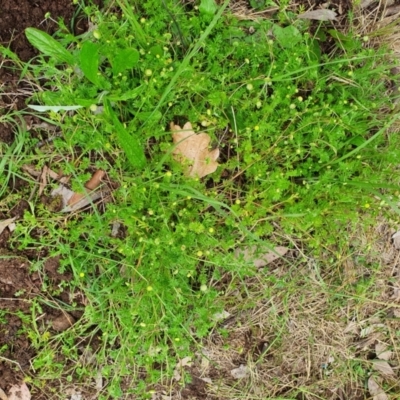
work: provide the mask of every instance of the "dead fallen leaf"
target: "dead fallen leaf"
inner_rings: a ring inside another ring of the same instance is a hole
[[[4,230],[4,229],[8,227],[11,232],[13,229],[13,224],[16,218],[14,217],[15,218],[10,218],[5,220],[1,220],[0,223],[0,235]],[[14,224],[14,228],[15,230],[15,226]]]
[[[231,375],[232,375],[234,379],[242,379],[248,377],[250,373],[250,369],[247,366],[241,365],[239,367],[232,370],[231,371]]]
[[[65,312],[63,312],[63,314],[56,318],[52,321],[52,325],[53,329],[59,332],[65,331],[69,328],[75,323],[75,319],[69,314]]]
[[[78,210],[84,207],[105,196],[109,191],[109,189],[94,191],[101,186],[103,177],[105,176],[105,171],[101,170],[97,170],[92,176],[90,180],[85,184],[86,193],[77,193],[69,189],[65,185],[60,185],[50,193],[52,197],[60,196],[62,203],[62,208],[61,212],[73,212]]]
[[[8,397],[2,389],[0,387],[0,400],[8,400]]]
[[[387,361],[381,360],[373,360],[372,363],[372,368],[379,372],[383,375],[388,376],[392,376],[395,374],[392,368]]]
[[[95,190],[102,184],[102,180],[105,176],[105,174],[106,174],[104,170],[99,169],[94,173],[89,181],[85,183],[85,188],[91,191],[94,190]]]
[[[97,391],[101,391],[103,387],[104,383],[103,382],[103,377],[100,371],[99,370],[96,374],[95,379],[95,387]]]
[[[14,385],[9,389],[9,393],[8,400],[29,400],[31,399],[31,395],[29,390],[26,384],[24,383],[23,383],[19,385]]]
[[[223,311],[215,313],[212,317],[212,319],[216,322],[218,322],[226,319],[230,317],[231,314],[228,312],[224,310]]]
[[[328,9],[319,9],[317,10],[309,11],[299,15],[297,17],[301,19],[317,20],[321,21],[336,20],[336,12],[333,11]]]
[[[187,356],[180,360],[179,361],[176,366],[174,372],[173,377],[176,381],[180,381],[181,380],[181,376],[180,373],[185,366],[191,366],[192,362],[192,358],[189,356]]]
[[[75,392],[77,393],[72,394],[70,400],[82,400],[83,398],[81,393],[79,392]]]
[[[381,332],[373,332],[373,333],[366,337],[354,343],[355,347],[360,349],[364,351],[370,349],[368,348],[383,336],[383,333]]]
[[[393,244],[396,249],[399,250],[400,248],[400,231],[398,231],[392,235]]]
[[[359,329],[358,328],[358,324],[354,321],[350,321],[346,327],[343,332],[346,333],[358,334]]]
[[[196,177],[201,178],[214,172],[218,166],[217,160],[219,156],[219,149],[209,150],[209,145],[211,139],[209,135],[203,132],[196,134],[193,130],[191,123],[187,122],[182,129],[178,124],[177,126],[172,121],[170,125],[172,133],[173,141],[176,145],[173,153],[175,160],[184,164],[186,168],[186,174],[191,177]]]
[[[388,350],[388,345],[384,343],[380,342],[377,342],[375,346],[375,352],[378,359],[387,361],[391,358],[392,354],[392,350]]]
[[[277,259],[286,254],[289,249],[285,247],[281,246],[276,247],[272,249],[268,247],[261,248],[255,245],[241,249],[237,248],[234,253],[237,258],[243,257],[244,261],[253,261],[254,265],[258,268],[263,267]]]
[[[388,396],[384,393],[383,389],[378,385],[372,376],[368,379],[368,389],[373,399],[374,400],[388,400]]]

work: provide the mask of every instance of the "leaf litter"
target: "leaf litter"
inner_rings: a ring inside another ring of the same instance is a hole
[[[283,246],[279,246],[274,248],[266,247],[267,246],[261,247],[254,245],[253,246],[245,247],[241,249],[237,248],[234,253],[237,259],[242,257],[245,261],[249,261],[253,262],[254,266],[258,268],[264,267],[279,258],[283,256],[287,253],[289,249]]]
[[[368,389],[371,395],[373,400],[388,400],[388,397],[384,391],[378,384],[375,380],[373,376],[371,376],[368,380]]]
[[[15,228],[15,224],[14,222],[16,218],[14,217],[12,218],[7,219],[3,220],[0,220],[0,234],[7,228],[12,232]]]
[[[101,170],[97,170],[92,176],[90,180],[84,185],[86,192],[82,192],[78,193],[66,187],[65,185],[61,184],[55,189],[51,193],[51,197],[60,197],[63,206],[61,212],[73,212],[78,210],[98,200],[106,195],[109,191],[108,189],[95,191],[102,186],[102,181],[105,175],[105,171]]]
[[[9,393],[8,400],[29,400],[31,399],[31,395],[29,389],[26,384],[27,383],[23,383],[19,385],[14,385],[9,389]]]
[[[187,176],[201,178],[216,171],[218,164],[217,160],[219,156],[219,149],[217,148],[210,151],[209,147],[211,139],[209,135],[203,132],[196,134],[193,130],[192,124],[188,122],[182,127],[171,122],[170,126],[172,133],[173,141],[176,146],[173,152],[174,159],[185,166],[185,171]]]

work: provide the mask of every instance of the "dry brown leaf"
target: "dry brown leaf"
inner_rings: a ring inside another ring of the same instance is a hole
[[[380,386],[376,383],[375,379],[371,376],[368,380],[368,389],[373,399],[374,400],[388,400],[388,397]]]
[[[10,218],[5,220],[1,220],[0,223],[0,235],[4,230],[4,229],[8,227],[11,232],[13,229],[14,222],[16,218],[14,217],[15,218]],[[15,226],[14,227],[15,229]]]
[[[69,189],[63,185],[60,185],[50,193],[53,197],[60,196],[62,201],[62,212],[73,212],[78,210],[84,207],[105,196],[109,191],[108,189],[104,190],[94,191],[101,186],[105,173],[103,170],[97,170],[92,176],[90,180],[85,184],[85,188],[87,189],[87,193],[77,193]]]
[[[2,389],[0,387],[0,400],[8,400],[8,397]]]
[[[400,231],[398,231],[392,235],[393,244],[396,249],[399,250],[400,248]]]
[[[231,375],[232,375],[234,379],[242,379],[248,377],[250,373],[250,369],[247,366],[241,365],[239,367],[232,370],[231,371]]]
[[[76,322],[74,317],[69,314],[65,312],[63,312],[63,314],[56,318],[52,321],[52,325],[53,329],[59,332],[65,331],[69,328]]]
[[[297,17],[301,19],[316,20],[324,21],[331,20],[336,20],[336,12],[328,9],[317,9],[319,10],[308,11],[304,13],[297,16]]]
[[[191,366],[192,362],[192,358],[189,356],[187,357],[185,357],[178,362],[175,368],[173,377],[176,381],[180,381],[181,379],[181,375],[180,373],[185,366]]]
[[[395,374],[392,368],[388,363],[387,361],[381,360],[373,360],[372,363],[372,368],[379,372],[383,375],[388,376],[392,376]]]
[[[177,126],[172,121],[170,125],[172,133],[173,141],[176,146],[173,152],[174,157],[176,161],[186,164],[186,174],[191,177],[196,177],[201,178],[214,172],[218,166],[217,160],[219,156],[219,149],[209,150],[210,136],[203,132],[196,134],[193,130],[191,123],[187,122],[182,129],[178,124]]]
[[[19,385],[14,385],[9,389],[9,393],[8,400],[29,400],[31,399],[31,395],[29,390],[26,384],[24,383],[23,383]]]
[[[392,350],[388,350],[388,345],[384,343],[380,342],[377,342],[375,346],[375,352],[378,359],[387,361],[391,358],[392,354]]]
[[[85,188],[89,190],[94,190],[98,188],[102,183],[102,179],[104,178],[106,173],[105,172],[104,170],[99,169],[94,173],[89,181],[85,184]]]
[[[242,257],[246,261],[253,261],[254,265],[258,268],[265,266],[270,263],[277,259],[286,254],[289,249],[285,247],[281,246],[276,247],[273,249],[267,247],[263,248],[257,247],[255,244],[254,246],[246,247],[242,249],[237,248],[234,253],[237,258]]]

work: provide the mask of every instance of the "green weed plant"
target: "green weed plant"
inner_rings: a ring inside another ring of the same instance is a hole
[[[63,137],[55,140],[52,158],[57,159],[57,168],[72,176],[77,189],[82,189],[92,167],[103,168],[118,187],[100,212],[99,208],[66,216],[51,212],[41,205],[35,205],[18,225],[13,242],[21,248],[32,247],[50,249],[50,255],[60,257],[61,271],[72,271],[75,279],[68,290],[82,292],[87,300],[82,319],[69,330],[56,336],[37,326],[31,335],[39,353],[32,366],[44,376],[55,377],[65,373],[65,365],[55,361],[61,352],[68,361],[69,379],[86,378],[97,368],[109,384],[102,398],[121,398],[127,376],[137,382],[130,390],[151,395],[152,384],[171,376],[179,358],[194,355],[194,343],[206,335],[215,324],[213,316],[224,307],[218,297],[224,289],[220,278],[237,283],[255,272],[252,263],[234,257],[234,249],[267,242],[277,225],[294,238],[305,237],[316,257],[335,242],[348,223],[367,210],[376,210],[384,204],[370,190],[383,194],[392,189],[384,187],[394,182],[390,172],[397,159],[398,140],[386,132],[397,119],[387,87],[393,62],[385,50],[370,49],[367,38],[350,36],[346,40],[322,24],[311,29],[310,22],[281,16],[285,24],[271,20],[241,21],[226,12],[227,0],[220,9],[211,1],[201,1],[199,7],[171,2],[118,0],[108,11],[100,12],[91,7],[83,7],[92,25],[89,31],[77,37],[61,29],[55,39],[32,27],[26,30],[27,39],[42,53],[25,68],[42,88],[28,102],[46,111],[47,118],[62,127]],[[220,166],[214,174],[201,180],[187,178],[172,157],[173,148],[169,123],[191,121],[197,131],[206,131],[221,150]],[[84,364],[75,346],[80,342],[90,349],[93,337],[101,343],[94,350],[96,367]],[[39,166],[49,162],[49,155],[30,143]],[[113,238],[111,228],[118,221],[124,234]],[[32,238],[31,230],[38,225],[45,234]],[[43,304],[36,300],[32,310],[34,316],[40,312]],[[388,110],[389,117],[382,118],[382,109]],[[43,261],[38,261],[35,269],[43,268]]]

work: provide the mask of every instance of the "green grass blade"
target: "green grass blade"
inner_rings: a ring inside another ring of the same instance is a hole
[[[105,110],[115,129],[116,134],[120,145],[124,151],[130,164],[136,168],[142,168],[146,165],[146,160],[144,152],[141,146],[139,141],[136,137],[129,134],[119,120],[112,108],[109,100],[105,99],[104,106],[105,104]]]

